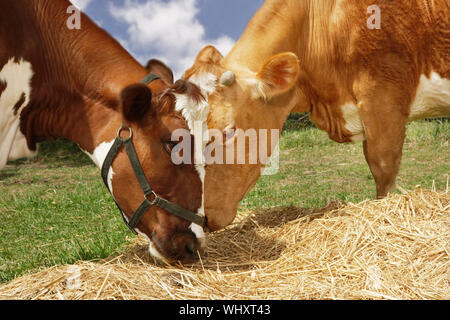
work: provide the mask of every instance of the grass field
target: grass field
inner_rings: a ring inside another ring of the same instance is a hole
[[[43,267],[73,263],[79,260],[93,260],[105,258],[123,249],[135,237],[123,223],[122,219],[101,180],[98,170],[84,154],[73,144],[62,141],[43,143],[39,156],[35,160],[11,162],[0,174],[0,282],[6,282],[16,277]],[[255,188],[244,200],[241,205],[242,212],[260,208],[282,207],[291,205],[303,208],[316,208],[324,206],[329,200],[340,200],[346,202],[357,202],[375,196],[375,184],[363,156],[361,144],[349,144],[341,145],[330,141],[325,133],[313,128],[305,128],[294,122],[288,122],[281,141],[280,170],[277,175],[262,177]],[[427,189],[445,190],[450,167],[449,141],[450,137],[450,122],[416,122],[409,125],[402,166],[397,182],[402,189],[413,189],[417,184]]]

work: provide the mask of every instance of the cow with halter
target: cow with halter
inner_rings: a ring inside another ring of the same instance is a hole
[[[448,0],[410,0],[380,1],[377,8],[380,15],[380,27],[373,27],[370,14],[374,0],[267,0],[252,19],[244,33],[225,59],[214,47],[208,46],[200,52],[193,66],[185,74],[183,78],[197,84],[206,96],[210,109],[206,126],[210,129],[224,130],[224,139],[232,139],[236,129],[281,129],[289,114],[293,112],[308,112],[312,121],[321,129],[326,131],[331,139],[340,143],[362,141],[365,156],[376,183],[377,198],[382,198],[395,189],[395,180],[399,171],[407,121],[433,117],[448,117],[450,113],[450,6]],[[228,225],[234,220],[239,202],[257,182],[264,164],[260,163],[230,164],[211,163],[206,166],[205,185],[205,211],[210,230],[218,230]]]
[[[176,94],[186,94],[187,84],[181,81],[174,86],[172,72],[162,63],[154,60],[149,63],[150,73],[133,58],[113,38],[82,13],[80,29],[70,30],[66,25],[68,17],[67,10],[72,4],[66,0],[17,0],[0,2],[0,170],[4,167],[7,161],[35,155],[38,143],[48,139],[64,138],[77,143],[82,150],[87,153],[101,170],[104,181],[121,211],[125,221],[132,230],[145,236],[150,240],[150,251],[155,257],[170,260],[195,260],[204,243],[203,184],[197,168],[191,164],[175,165],[171,158],[171,151],[176,141],[172,141],[172,133],[177,130],[191,131],[183,115],[172,107]]]

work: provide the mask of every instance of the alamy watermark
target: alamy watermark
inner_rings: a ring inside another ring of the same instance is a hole
[[[369,16],[366,23],[368,29],[372,30],[377,29],[377,30],[381,29],[381,10],[379,6],[375,5],[372,5],[367,8],[367,13]],[[81,30],[81,11],[76,5],[72,5],[67,8],[66,12],[70,15],[67,20],[66,25],[69,30]]]
[[[185,164],[206,165],[260,165],[264,168],[262,174],[267,175],[272,175],[277,173],[279,168],[279,145],[280,129],[232,129],[225,132],[217,129],[210,129],[204,132],[202,121],[194,122],[194,126],[192,132],[184,129],[175,130],[172,135],[172,141],[177,143],[171,151],[172,162],[177,165]]]
[[[70,15],[66,21],[66,25],[69,30],[80,30],[81,28],[81,10],[74,5],[72,5],[67,8],[66,12]]]
[[[381,29],[381,8],[376,5],[370,5],[367,10],[367,14],[371,16],[367,19],[367,28],[371,30],[373,30],[377,29],[377,30]]]
[[[75,266],[70,266],[67,271],[69,275],[66,279],[66,285],[69,290],[78,290],[82,287],[81,278],[81,270],[79,267]]]

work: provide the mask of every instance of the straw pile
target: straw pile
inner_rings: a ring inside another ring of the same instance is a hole
[[[439,193],[418,189],[410,193],[392,196],[388,199],[377,201],[366,201],[359,204],[335,204],[314,212],[295,208],[275,209],[250,213],[241,216],[240,221],[223,231],[210,235],[207,255],[197,264],[188,266],[156,264],[147,254],[147,243],[139,238],[124,254],[99,262],[81,262],[76,265],[55,267],[22,277],[0,287],[0,299],[15,299],[450,299],[449,241],[450,237],[450,194],[446,192]]]

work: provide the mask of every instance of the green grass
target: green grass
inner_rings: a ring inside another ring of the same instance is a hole
[[[61,141],[43,143],[37,159],[10,163],[5,170],[0,171],[0,283],[9,281],[14,278],[42,267],[73,263],[77,261],[102,259],[120,251],[134,236],[125,225],[100,177],[99,171],[83,153],[74,144]],[[275,175],[262,177],[256,186],[241,204],[241,210],[278,207],[294,205],[306,208],[316,208],[324,206],[328,200],[337,200],[357,202],[369,198],[375,198],[375,184],[363,156],[361,144],[338,144],[330,140],[326,134],[294,118],[287,123],[281,141],[280,172]],[[419,185],[430,190],[434,181],[436,189],[444,191],[450,169],[449,145],[450,135],[450,122],[416,122],[409,125],[402,166],[397,184],[407,190]]]
[[[376,198],[375,183],[364,157],[362,149],[362,143],[346,144],[339,144],[330,140],[325,132],[312,128],[303,122],[297,127],[295,121],[287,122],[280,144],[280,169],[277,175],[262,177],[256,186],[242,202],[242,206],[248,209],[278,207],[291,205],[306,208],[317,208],[326,205],[328,200],[340,200],[346,202],[359,202],[363,200]],[[419,185],[424,188],[431,189],[434,181],[434,188],[442,190],[446,189],[447,177],[450,172],[450,155],[449,151],[450,125],[449,121],[437,121],[431,122],[423,121],[408,124],[407,137],[404,147],[402,166],[397,181],[397,186],[410,190]]]
[[[79,260],[86,260],[106,258],[127,243],[127,238],[130,234],[115,206],[99,175],[99,171],[83,153],[73,144],[61,141],[42,144],[38,159],[11,163],[5,170],[0,173],[0,282],[4,282],[35,268],[62,264],[73,263]]]

